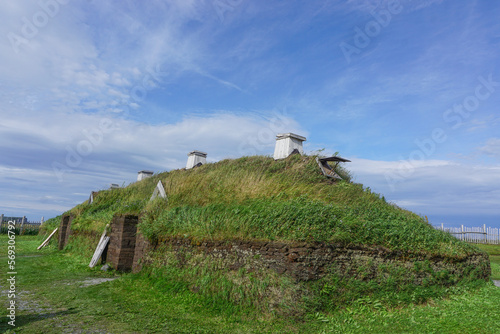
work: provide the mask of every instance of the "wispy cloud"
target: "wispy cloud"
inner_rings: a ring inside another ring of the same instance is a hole
[[[430,160],[417,163],[413,172],[393,190],[388,183],[385,174],[398,167],[399,161],[377,161],[352,158],[353,162],[345,166],[351,169],[357,181],[365,184],[375,191],[384,194],[387,200],[424,215],[441,215],[446,213],[456,215],[480,215],[484,214],[495,215],[500,214],[500,210],[496,204],[500,201],[500,190],[491,188],[490,184],[500,184],[500,167],[480,165],[476,163],[464,164],[442,160]]]
[[[480,151],[485,154],[498,158],[500,158],[500,138],[490,138],[483,147],[480,148]]]

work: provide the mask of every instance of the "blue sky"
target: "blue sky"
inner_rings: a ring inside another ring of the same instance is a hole
[[[91,191],[108,188],[110,183],[127,184],[135,181],[139,170],[163,171],[185,167],[188,152],[195,149],[207,152],[209,162],[255,154],[272,155],[277,132],[293,132],[307,137],[304,148],[308,154],[323,149],[325,154],[337,152],[353,161],[348,165],[356,181],[384,195],[386,199],[422,215],[427,215],[433,224],[481,226],[500,226],[500,4],[492,1],[411,0],[323,1],[174,0],[166,1],[140,1],[44,0],[0,3],[0,198],[0,213],[37,220],[52,217],[87,199]]]

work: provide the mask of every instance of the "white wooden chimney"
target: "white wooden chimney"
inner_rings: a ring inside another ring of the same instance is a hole
[[[206,162],[207,153],[195,150],[188,154],[188,158],[187,162],[186,169],[190,169],[200,164],[205,164]]]
[[[137,181],[141,181],[142,180],[152,176],[154,173],[152,171],[142,170],[143,171],[139,171],[138,174]]]
[[[274,160],[282,159],[286,158],[291,155],[294,151],[302,155],[303,153],[303,141],[307,141],[305,137],[296,134],[291,133],[279,134],[277,136],[275,149],[274,154]]]

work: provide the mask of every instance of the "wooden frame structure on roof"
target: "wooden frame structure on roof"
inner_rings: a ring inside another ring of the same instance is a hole
[[[338,179],[342,179],[335,171],[335,169],[340,162],[351,162],[350,160],[335,156],[323,158],[316,157],[316,160],[323,174],[324,175],[331,178]],[[335,164],[333,167],[328,164],[328,162],[335,162]]]

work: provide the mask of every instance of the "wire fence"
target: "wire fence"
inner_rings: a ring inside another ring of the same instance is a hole
[[[495,228],[487,227],[484,225],[481,227],[467,227],[461,224],[461,227],[457,227],[445,228],[442,223],[441,226],[434,226],[436,229],[444,231],[451,234],[458,239],[464,241],[472,243],[495,244],[497,245],[500,244],[500,228]]]

